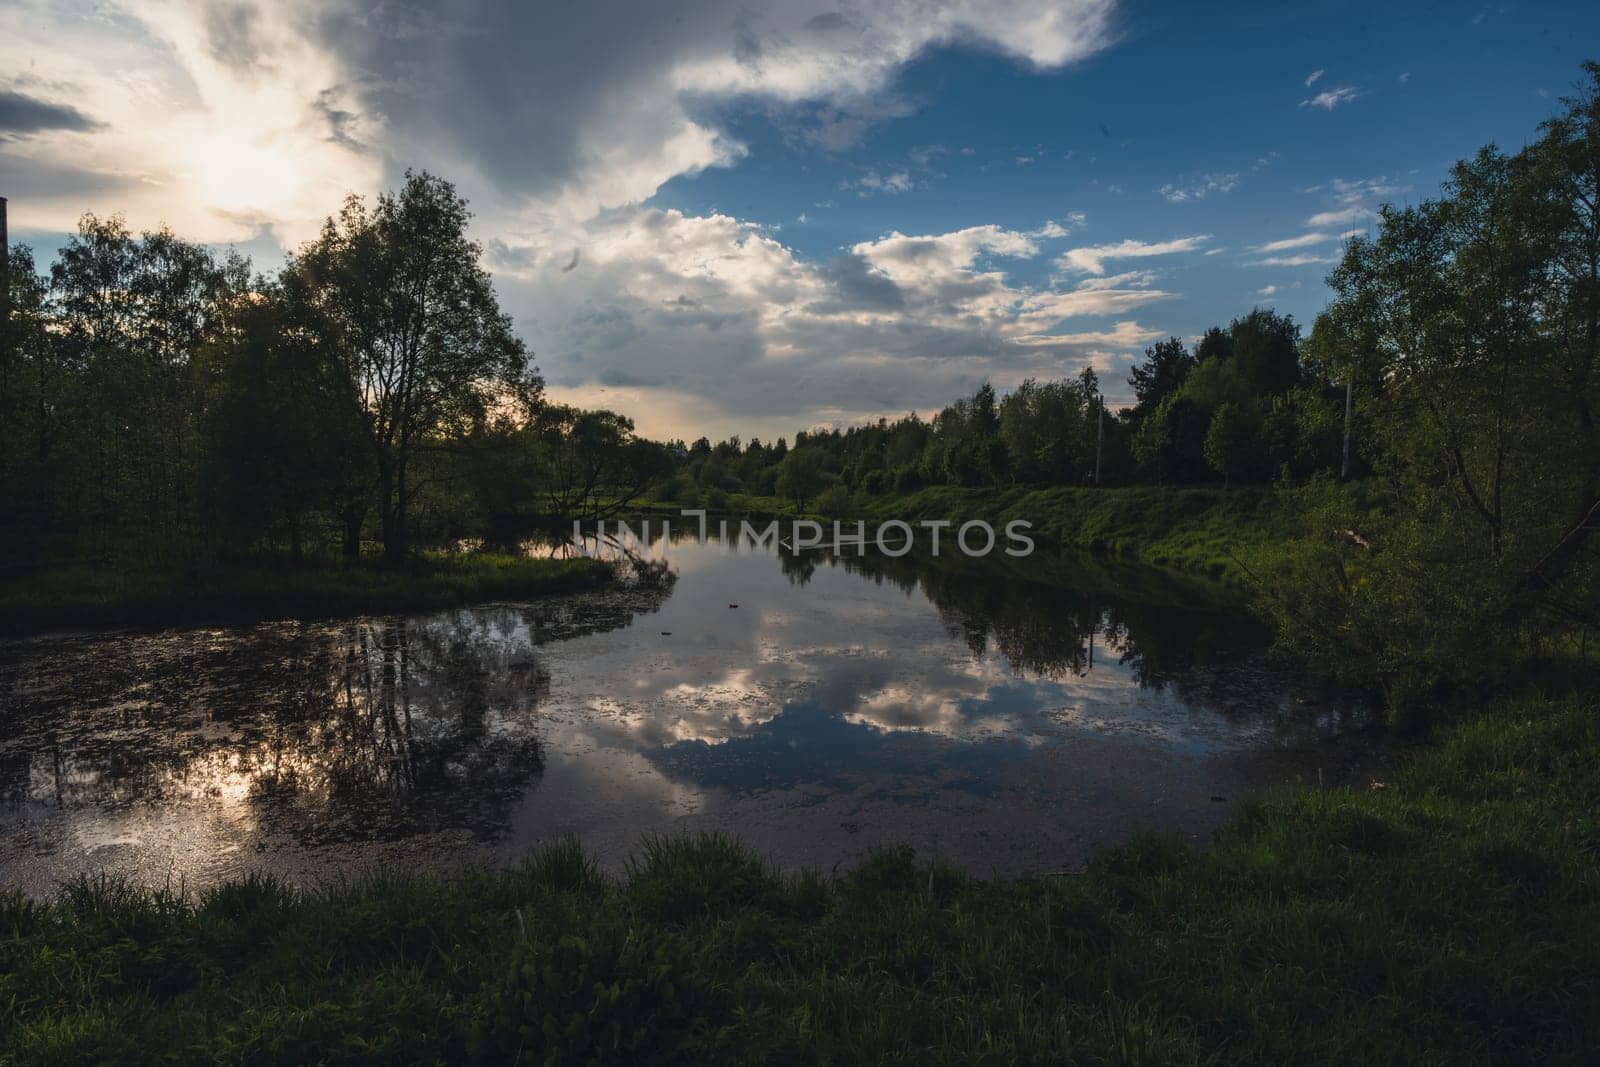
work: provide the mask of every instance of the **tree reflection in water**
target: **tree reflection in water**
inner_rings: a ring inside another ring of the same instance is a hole
[[[117,810],[203,797],[237,797],[265,827],[310,843],[396,837],[432,829],[459,828],[491,837],[544,768],[535,712],[549,685],[529,634],[550,626],[545,607],[533,619],[512,608],[466,610],[418,619],[377,619],[313,626],[278,624],[237,631],[120,635],[110,648],[103,637],[55,643],[45,655],[22,655],[0,665],[9,735],[0,758],[0,792],[9,807]]]
[[[264,807],[267,822],[306,841],[389,838],[455,826],[489,837],[544,768],[533,711],[548,689],[548,678],[525,638],[518,638],[514,616],[464,612],[446,620],[384,620],[346,625],[315,649],[319,660],[298,673],[305,683],[265,724],[264,737],[239,752],[240,767],[250,776],[252,801]]]
[[[995,648],[1017,674],[1053,680],[1084,676],[1107,657],[1128,668],[1141,688],[1171,689],[1181,701],[1222,711],[1254,711],[1250,690],[1265,693],[1267,676],[1275,673],[1260,652],[1271,636],[1264,626],[1236,605],[1225,605],[1216,592],[1188,580],[1151,570],[1110,569],[1089,555],[1038,556],[1012,562],[999,558],[856,555],[847,553],[830,558],[845,569],[910,593],[919,590],[936,607],[949,633],[964,643],[975,658]],[[806,584],[829,555],[819,550],[781,556],[784,572],[798,585]],[[1137,575],[1141,584],[1133,588],[1129,577]]]

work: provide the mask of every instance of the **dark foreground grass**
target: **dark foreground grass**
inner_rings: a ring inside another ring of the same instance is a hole
[[[425,553],[400,568],[387,568],[371,558],[348,564],[320,563],[303,566],[233,565],[189,573],[91,567],[46,570],[0,585],[0,631],[20,631],[82,625],[192,623],[241,623],[270,618],[323,618],[349,614],[419,611],[492,600],[513,600],[596,588],[610,581],[614,573],[609,564],[589,559],[548,560],[509,555]]]
[[[1217,1062],[1582,1062],[1600,1046],[1600,759],[1600,706],[1590,699],[1526,699],[1452,728],[1385,784],[1278,795],[1250,805],[1202,852],[1154,835],[1102,853],[1083,876],[1013,881],[981,881],[901,852],[879,853],[848,875],[777,875],[739,845],[718,838],[647,842],[624,878],[603,878],[573,842],[546,848],[512,870],[439,880],[391,872],[336,889],[301,893],[261,878],[213,889],[194,903],[105,881],[69,884],[54,903],[0,897],[0,1056],[26,1063],[147,1060],[255,1062],[483,1060],[489,1062]]]

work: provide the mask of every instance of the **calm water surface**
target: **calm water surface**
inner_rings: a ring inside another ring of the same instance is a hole
[[[1342,780],[1372,759],[1359,728],[1364,712],[1268,667],[1262,632],[1206,590],[1151,571],[1109,570],[1089,559],[1021,562],[840,558],[688,539],[637,547],[668,562],[676,581],[640,582],[610,593],[400,617],[43,637],[0,644],[0,885],[40,894],[79,872],[111,870],[147,883],[199,887],[255,869],[310,883],[375,865],[429,867],[509,859],[569,831],[615,868],[645,833],[710,830],[733,832],[784,865],[846,866],[873,845],[906,842],[987,874],[1075,869],[1090,850],[1148,824],[1202,837],[1243,792],[1282,783]]]

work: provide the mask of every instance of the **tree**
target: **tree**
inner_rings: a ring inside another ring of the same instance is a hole
[[[1600,392],[1600,65],[1587,64],[1589,83],[1532,145],[1509,157],[1491,146],[1455,166],[1441,196],[1404,209],[1385,208],[1376,237],[1354,239],[1329,280],[1337,296],[1326,315],[1327,347],[1320,355],[1341,377],[1374,384],[1357,393],[1361,451],[1389,490],[1381,517],[1362,537],[1371,550],[1332,545],[1318,567],[1283,583],[1277,608],[1287,639],[1320,654],[1329,671],[1385,685],[1398,714],[1446,686],[1471,686],[1491,679],[1530,646],[1600,622],[1600,566],[1589,542],[1600,527],[1600,447],[1594,419]],[[1327,517],[1324,526],[1350,526],[1350,516]]]
[[[45,553],[56,530],[57,509],[63,480],[59,462],[63,438],[69,430],[70,398],[75,383],[67,368],[62,365],[47,329],[47,285],[36,273],[31,248],[20,245],[10,248],[8,268],[0,277],[0,496],[9,506],[0,509],[0,550],[9,561],[37,560]]]
[[[671,473],[671,462],[662,446],[636,437],[632,420],[611,411],[597,410],[587,411],[560,405],[544,405],[533,419],[529,432],[537,443],[539,475],[546,514],[563,518],[596,518],[618,513],[634,502],[655,479]]]
[[[1135,417],[1141,417],[1151,412],[1168,396],[1176,393],[1197,361],[1189,354],[1181,340],[1176,337],[1172,337],[1145,350],[1145,362],[1132,368],[1129,383],[1136,395]]]
[[[211,387],[205,402],[203,485],[212,515],[209,523],[233,543],[247,543],[280,534],[287,539],[292,557],[299,562],[314,514],[339,515],[350,492],[364,493],[373,476],[357,413],[346,402],[342,385],[332,367],[288,318],[292,311],[277,287],[263,281],[256,284],[256,299],[240,303],[223,338],[200,353]],[[358,554],[360,530],[346,531],[346,555]]]
[[[81,549],[102,559],[133,553],[145,559],[192,559],[201,549],[196,493],[201,389],[191,357],[223,332],[228,314],[248,289],[248,263],[236,256],[220,260],[204,247],[182,241],[165,230],[135,237],[120,219],[85,215],[50,270],[49,331],[53,360],[73,378],[72,400],[63,420],[71,429],[61,442],[63,473],[75,482],[61,490],[72,495],[72,528]]]
[[[382,195],[372,211],[358,197],[350,197],[338,217],[328,219],[320,236],[295,255],[281,277],[286,294],[299,305],[320,353],[336,371],[348,403],[360,412],[376,476],[376,496],[386,560],[397,563],[408,552],[408,510],[416,489],[411,480],[413,458],[439,435],[468,425],[490,407],[511,399],[528,405],[543,384],[528,368],[526,350],[499,307],[489,276],[479,264],[482,249],[467,237],[468,208],[450,183],[428,174],[408,173],[400,192]]]
[[[1299,352],[1299,328],[1290,315],[1278,315],[1274,310],[1257,308],[1245,316],[1234,320],[1230,326],[1231,357],[1243,379],[1256,395],[1282,395],[1295,386],[1300,380]]]
[[[1000,406],[1000,435],[1008,454],[1008,465],[1017,481],[1025,483],[1070,483],[1080,481],[1085,470],[1086,457],[1084,453],[1086,400],[1075,384],[1062,381],[1042,383],[1029,379],[1003,400]]]
[[[1210,408],[1197,403],[1186,394],[1186,389],[1168,397],[1150,415],[1136,423],[1132,444],[1133,456],[1147,476],[1158,482],[1186,483],[1204,480],[1206,472],[1203,453],[1204,438],[1209,422]]]
[[[1248,462],[1255,438],[1251,421],[1242,409],[1231,402],[1224,402],[1213,412],[1204,441],[1204,452],[1207,463],[1212,470],[1224,477],[1225,486],[1229,484],[1233,476],[1242,470]]]
[[[824,482],[821,450],[813,447],[797,447],[788,452],[781,464],[776,484],[777,491],[781,496],[795,500],[797,508],[804,510],[807,502],[815,497],[822,489]]]
[[[1230,331],[1214,326],[1207,330],[1195,347],[1194,354],[1196,363],[1202,364],[1214,359],[1227,359],[1233,356],[1233,339]]]

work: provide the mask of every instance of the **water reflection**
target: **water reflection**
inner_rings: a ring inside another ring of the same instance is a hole
[[[543,755],[531,713],[547,691],[548,679],[524,633],[506,629],[502,619],[466,612],[423,620],[387,619],[333,626],[260,628],[248,631],[125,636],[112,657],[97,638],[54,643],[25,658],[14,647],[4,666],[8,730],[1,787],[12,816],[29,807],[116,812],[136,805],[154,807],[207,797],[235,801],[252,818],[305,843],[391,838],[448,825],[490,833],[543,769]]]
[[[1071,866],[1089,845],[1149,820],[1199,833],[1220,814],[1211,798],[1332,766],[1355,751],[1341,741],[1361,710],[1273,670],[1260,655],[1264,635],[1248,620],[1167,576],[1070,559],[1013,562],[780,553],[741,541],[698,543],[678,538],[529,546],[532,551],[613,554],[632,561],[633,581],[606,594],[342,623],[45,638],[0,645],[0,825],[0,882],[42,891],[64,874],[107,866],[153,881],[175,873],[193,885],[262,865],[299,877],[375,862],[441,862],[508,856],[562,832],[576,832],[606,858],[623,855],[644,831],[711,828],[738,833],[785,862],[832,864],[875,842],[912,841],[986,870]]]

